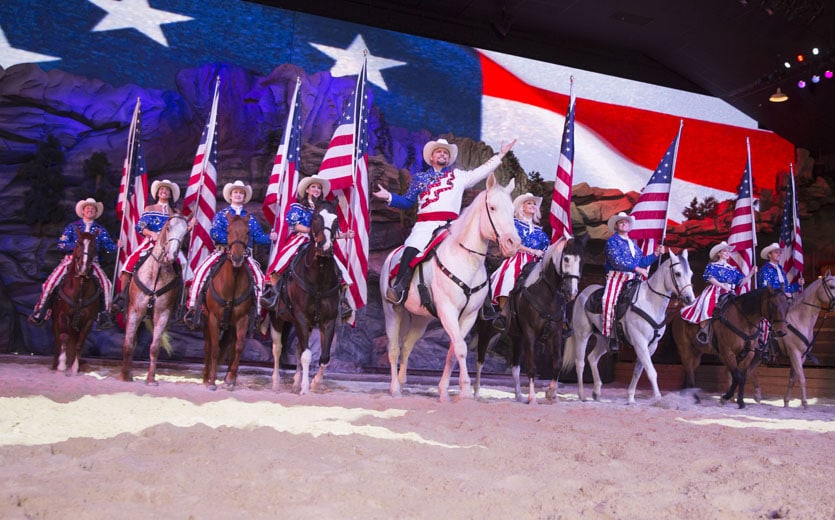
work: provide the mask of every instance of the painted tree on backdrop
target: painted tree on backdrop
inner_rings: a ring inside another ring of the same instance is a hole
[[[22,164],[18,170],[18,175],[30,188],[23,194],[23,206],[18,212],[26,225],[35,226],[35,235],[42,236],[44,232],[43,225],[64,222],[69,212],[63,203],[66,183],[63,177],[62,172],[65,161],[65,155],[57,138],[51,135],[39,145],[32,159]]]
[[[74,199],[81,200],[91,196],[103,204],[105,210],[102,216],[96,220],[108,230],[118,229],[118,224],[115,213],[116,201],[119,191],[119,185],[113,183],[111,179],[119,177],[112,175],[113,168],[106,154],[102,152],[96,152],[83,162],[84,179],[81,186],[77,189]]]

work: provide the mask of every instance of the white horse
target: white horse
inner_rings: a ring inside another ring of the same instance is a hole
[[[163,336],[167,329],[170,318],[178,302],[182,285],[182,276],[175,268],[174,264],[177,260],[180,249],[188,229],[188,221],[181,214],[174,214],[160,231],[156,244],[138,263],[130,283],[127,308],[125,312],[125,337],[123,345],[123,359],[121,377],[123,381],[132,381],[132,360],[136,344],[137,330],[142,321],[148,318],[153,319],[153,335],[149,351],[150,364],[145,383],[153,387],[159,385],[155,379],[156,367]]]
[[[633,348],[637,357],[627,395],[629,404],[635,404],[635,392],[639,378],[645,368],[656,399],[661,397],[657,382],[657,374],[651,359],[666,328],[666,311],[671,297],[676,294],[685,304],[693,303],[695,297],[691,283],[692,274],[686,249],[680,257],[671,252],[646,282],[641,283],[636,296],[623,317],[618,321],[622,324],[624,335]],[[601,285],[591,285],[582,291],[574,303],[573,323],[574,335],[567,340],[562,372],[567,372],[573,365],[576,369],[579,399],[585,401],[583,381],[584,357],[589,337],[594,334],[597,339],[596,345],[588,356],[594,380],[593,399],[600,400],[602,384],[597,364],[600,359],[608,350],[608,342],[602,334],[602,315],[586,311],[586,303],[594,292],[601,289]]]
[[[828,270],[824,276],[816,280],[807,287],[787,312],[786,319],[788,332],[785,336],[776,338],[781,350],[789,359],[791,364],[791,368],[787,391],[784,398],[784,406],[788,407],[795,382],[799,379],[801,390],[801,403],[803,407],[808,407],[806,388],[806,380],[803,368],[803,364],[813,345],[816,335],[814,328],[821,311],[830,312],[835,306],[835,277]],[[760,392],[758,380],[753,379],[758,395]]]
[[[406,383],[408,359],[416,342],[420,339],[429,323],[435,316],[422,306],[418,286],[421,277],[428,288],[439,319],[450,340],[444,371],[438,388],[441,401],[449,400],[448,388],[454,360],[459,364],[460,397],[473,398],[467,366],[467,345],[465,337],[472,327],[488,292],[488,276],[484,263],[489,240],[496,240],[504,256],[514,255],[521,242],[514,223],[511,193],[515,184],[514,179],[505,187],[501,187],[491,172],[487,180],[486,187],[450,226],[447,238],[437,247],[433,258],[418,266],[406,300],[401,307],[386,301],[385,294],[388,287],[391,267],[399,261],[399,248],[388,255],[381,269],[380,283],[388,342],[388,354],[391,367],[390,394],[396,397],[401,395],[401,387]]]

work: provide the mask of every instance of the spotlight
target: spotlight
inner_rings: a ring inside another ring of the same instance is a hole
[[[786,69],[790,69],[791,67],[791,63],[787,61],[785,63],[784,61],[784,66]]]
[[[833,76],[833,71],[831,70],[826,70],[824,73],[824,77],[828,79],[831,79]]]
[[[819,49],[816,47],[815,46],[812,50],[812,54],[814,55],[818,55],[819,53]]]
[[[770,102],[778,103],[783,102],[788,100],[788,96],[780,90],[779,86],[775,92],[769,98]]]
[[[816,74],[812,76],[811,81],[814,84],[816,84],[820,82],[820,75]]]
[[[802,89],[806,87],[806,82],[803,80],[799,80],[797,84],[798,88]]]
[[[800,63],[804,62],[805,60],[805,56],[802,54],[798,54],[796,57],[797,61]]]

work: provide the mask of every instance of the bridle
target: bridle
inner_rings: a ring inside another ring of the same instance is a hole
[[[491,211],[488,202],[488,198],[487,193],[485,193],[484,204],[486,213],[494,235],[493,241],[499,244],[499,235],[497,227],[492,217]],[[487,256],[486,252],[484,253],[477,251],[471,249],[459,242],[459,246],[461,247],[470,253],[485,257]]]
[[[679,285],[675,275],[675,267],[681,265],[680,260],[675,262],[670,262],[669,270],[674,289],[673,294],[667,294],[656,290],[650,283],[650,279],[647,279],[647,287],[655,294],[671,300],[674,297],[679,298],[685,289],[692,286],[692,283],[679,287]]]

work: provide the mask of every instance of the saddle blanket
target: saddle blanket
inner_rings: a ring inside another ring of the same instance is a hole
[[[422,262],[431,257],[434,253],[434,251],[449,234],[449,229],[445,229],[436,234],[424,250],[424,251],[416,255],[414,259],[410,263],[410,267],[413,269]],[[399,262],[393,262],[389,275],[390,283],[394,280],[399,269]],[[399,246],[394,256],[398,258],[404,246]]]

